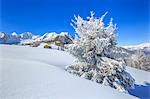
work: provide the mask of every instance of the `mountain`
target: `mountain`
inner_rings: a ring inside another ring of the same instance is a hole
[[[15,32],[14,31],[11,35],[15,37],[18,37],[18,34]]]
[[[71,38],[72,39],[68,32],[61,32],[60,34],[53,32],[49,32],[51,33],[46,33],[40,37],[34,40],[36,41],[40,41],[47,42],[55,40],[59,40],[63,42],[67,42],[65,43],[69,42],[67,43],[71,42]]]
[[[23,40],[26,39],[32,39],[33,35],[31,32],[25,32],[21,34],[19,34],[19,38]]]
[[[11,34],[7,34],[3,32],[0,32],[0,44],[16,44],[20,42],[20,40],[16,34],[15,33]]]
[[[11,34],[7,34],[3,32],[0,32],[0,44],[12,44],[27,45],[34,47],[42,46],[45,47],[43,46],[48,46],[48,48],[51,48],[52,46],[56,48],[59,46],[60,46],[62,50],[62,46],[63,48],[65,44],[69,44],[72,43],[72,39],[73,40],[71,36],[70,36],[68,32],[63,32],[59,33],[59,34],[54,32],[46,33],[43,35],[42,36],[38,35],[34,35],[30,32],[26,32],[19,34],[18,34],[15,32],[14,32]]]
[[[150,55],[150,42],[146,42],[148,43],[143,43],[136,45],[122,46],[122,47],[132,51],[141,51],[145,53],[146,55]]]
[[[132,50],[139,50],[147,48],[150,48],[150,42],[146,43],[143,43],[135,45],[123,46],[121,47],[126,48]]]
[[[5,34],[4,32],[0,32],[0,38],[2,38],[6,35]]]
[[[37,40],[46,41],[50,41],[54,39],[55,39],[58,34],[54,32],[50,32],[52,33],[46,33],[40,37],[38,38],[37,39]]]
[[[49,32],[51,33],[46,33],[41,36],[38,37],[33,39],[32,37],[32,39],[24,40],[19,43],[22,45],[28,45],[34,47],[40,47],[49,48],[64,49],[64,45],[66,44],[70,44],[73,43],[73,39],[72,38],[69,34],[68,32],[61,32],[60,34],[53,32]]]
[[[33,39],[31,38],[35,36],[33,34],[29,32],[25,32],[21,34],[16,34],[18,33],[14,32],[11,34],[7,34],[3,32],[0,32],[0,44],[16,44],[20,43],[20,41],[28,39]]]

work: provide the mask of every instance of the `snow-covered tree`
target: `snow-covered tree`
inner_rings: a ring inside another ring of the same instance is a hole
[[[150,57],[145,55],[145,53],[139,50],[137,51],[135,51],[135,53],[131,55],[126,59],[125,60],[125,64],[126,62],[127,66],[129,66],[139,69],[147,71],[150,71]]]
[[[66,67],[66,70],[71,73],[75,74],[79,76],[96,82],[102,84],[110,86],[120,91],[125,91],[129,88],[134,86],[134,80],[131,76],[130,74],[125,71],[125,65],[123,61],[119,60],[118,60],[114,58],[116,54],[119,55],[118,53],[122,53],[117,50],[116,51],[115,53],[116,45],[115,47],[116,43],[115,35],[114,33],[116,29],[116,25],[113,24],[113,19],[111,18],[109,23],[107,27],[104,26],[103,20],[107,12],[99,18],[94,17],[94,13],[92,12],[91,11],[91,15],[85,20],[79,16],[75,16],[75,20],[72,20],[73,23],[71,23],[79,37],[78,40],[75,40],[74,44],[72,44],[68,45],[68,49],[69,53],[76,57],[76,61],[71,65]],[[108,51],[113,49],[113,53],[109,52]]]

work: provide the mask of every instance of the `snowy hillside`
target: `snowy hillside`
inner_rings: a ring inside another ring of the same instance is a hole
[[[136,45],[122,46],[122,47],[133,51],[136,50],[140,50],[144,52],[145,54],[150,55],[150,43],[149,42],[147,43],[143,43]]]
[[[46,49],[38,48],[33,48],[25,46],[5,45],[0,45],[0,72],[1,70],[0,77],[0,98],[3,99],[101,99],[99,98],[108,99],[133,99],[137,98],[133,96],[142,97],[144,97],[145,94],[148,95],[148,89],[146,90],[139,86],[141,85],[144,86],[144,82],[150,83],[150,79],[148,76],[150,73],[143,71],[138,70],[131,68],[128,67],[127,70],[136,80],[137,87],[136,88],[129,91],[130,94],[121,93],[116,90],[106,86],[100,85],[94,82],[84,79],[78,77],[71,74],[70,74],[64,70],[66,66],[72,63],[74,59],[74,58],[67,53],[62,51]]]

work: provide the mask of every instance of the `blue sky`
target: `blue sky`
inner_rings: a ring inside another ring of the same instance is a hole
[[[149,16],[149,4],[150,4],[149,0],[1,0],[1,16],[0,20],[1,22],[0,27],[0,31],[8,33],[14,32],[20,33],[28,31],[33,33],[34,34],[43,34],[46,32],[57,32],[66,31],[72,34],[76,33],[75,32],[74,30],[70,25],[71,19],[73,19],[74,14],[79,15],[84,18],[89,15],[90,10],[95,12],[95,16],[99,17],[100,16],[107,11],[109,12],[104,20],[106,25],[107,25],[110,18],[113,17],[114,21],[114,23],[116,23],[118,27],[117,33],[118,35],[117,39],[118,41],[118,45],[138,44],[139,43],[146,42],[150,41],[150,28],[149,21],[150,23]]]

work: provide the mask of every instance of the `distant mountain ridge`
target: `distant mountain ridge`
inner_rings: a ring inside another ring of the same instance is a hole
[[[138,50],[143,52],[147,55],[150,55],[150,42],[146,42],[148,43],[143,43],[135,45],[123,46],[122,47],[129,50],[134,51],[138,51]]]
[[[148,43],[143,43],[135,45],[123,46],[122,47],[133,50],[143,49],[149,47],[150,47],[150,42],[146,42]]]
[[[46,48],[52,48],[50,47],[55,46],[56,49],[56,45],[58,47],[64,47],[65,44],[69,44],[73,43],[73,37],[67,32],[63,32],[59,33],[53,32],[43,34],[42,36],[38,35],[34,35],[30,32],[26,32],[19,34],[18,34],[14,32],[11,34],[7,34],[3,32],[0,32],[0,44],[12,44],[25,45],[33,47],[36,47],[41,46],[39,47],[43,46],[42,47],[46,46]]]
[[[18,34],[15,32],[11,33],[13,34],[9,34],[2,32],[0,32],[0,44],[17,44],[22,40],[28,39],[32,39],[32,38],[34,35],[30,32],[26,32],[19,34]]]

